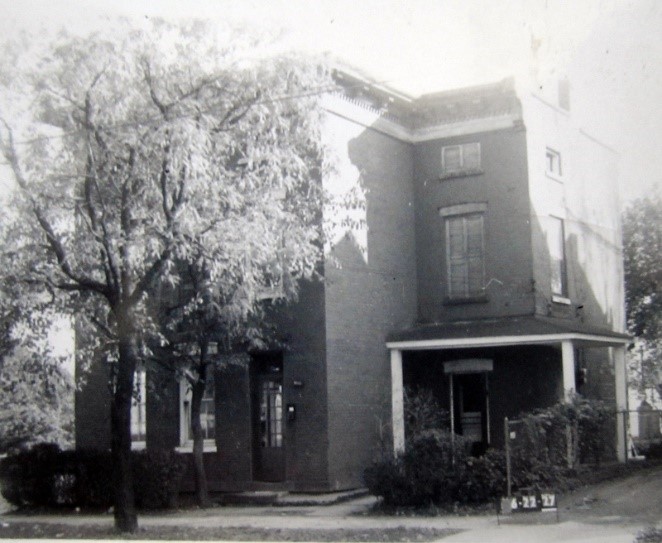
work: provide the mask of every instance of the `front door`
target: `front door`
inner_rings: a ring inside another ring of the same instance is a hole
[[[254,476],[257,481],[277,482],[285,480],[285,464],[283,424],[283,367],[281,354],[263,354],[254,357],[253,388],[253,440]]]
[[[489,444],[490,439],[489,432],[489,411],[488,380],[487,373],[474,373],[472,374],[453,374],[453,395],[454,399],[453,412],[455,432],[461,434],[466,440],[472,444],[472,453],[481,454]]]

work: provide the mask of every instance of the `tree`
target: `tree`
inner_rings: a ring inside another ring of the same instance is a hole
[[[633,201],[623,214],[623,237],[626,307],[628,330],[636,337],[636,344],[631,356],[632,377],[635,385],[642,394],[656,386],[659,394],[662,398],[662,200],[656,195]]]
[[[54,316],[51,305],[47,300],[28,296],[16,283],[3,281],[0,285],[0,453],[10,452],[40,442],[55,442],[62,446],[68,446],[72,443],[73,407],[73,377],[63,369],[64,357],[55,353],[47,336]],[[12,268],[13,254],[4,250],[0,255],[0,267],[6,271]],[[9,223],[3,222],[0,226],[0,246],[5,247],[7,238],[12,232]]]
[[[0,147],[18,188],[14,205],[20,232],[11,243],[17,262],[5,280],[14,281],[75,311],[78,330],[85,330],[87,353],[103,348],[116,369],[111,406],[112,452],[115,495],[115,525],[120,531],[133,532],[137,527],[130,467],[130,412],[134,373],[139,363],[151,355],[148,338],[161,334],[149,304],[162,286],[178,284],[177,262],[199,266],[213,285],[225,285],[214,300],[220,310],[248,317],[261,302],[259,293],[276,278],[291,297],[299,280],[314,276],[324,245],[321,213],[326,199],[320,181],[325,164],[319,131],[320,115],[316,97],[327,84],[323,70],[300,59],[283,58],[249,62],[241,57],[236,36],[224,36],[233,48],[220,48],[204,25],[172,26],[158,22],[148,30],[128,30],[83,38],[62,35],[31,63],[16,62],[0,71],[5,105],[25,107],[10,118],[4,106]]]

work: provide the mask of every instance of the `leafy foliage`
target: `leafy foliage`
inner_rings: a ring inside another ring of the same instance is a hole
[[[112,505],[112,472],[109,452],[80,450],[61,451],[57,445],[43,443],[23,452],[9,456],[0,461],[0,481],[2,485],[2,495],[12,504],[18,506],[40,506],[55,507],[64,505],[71,507],[107,508]],[[183,455],[164,450],[138,451],[132,453],[137,506],[143,509],[161,509],[175,506],[180,481],[186,467],[186,460]]]
[[[568,477],[572,476],[580,462],[591,462],[597,465],[604,459],[613,455],[613,443],[614,413],[607,403],[575,395],[569,403],[563,402],[548,408],[537,410],[523,416],[517,421],[511,421],[510,429],[515,432],[515,438],[510,441],[511,448],[513,483],[514,487],[544,486],[549,487],[563,487]]]
[[[662,396],[662,354],[661,350],[662,330],[662,201],[659,195],[655,195],[633,201],[623,215],[623,241],[626,305],[628,329],[637,339],[635,349],[630,358],[630,365],[636,370],[630,373],[641,393],[648,388],[658,387],[658,393]]]
[[[366,484],[371,493],[382,498],[384,505],[391,507],[423,507],[432,505],[447,506],[457,503],[470,504],[478,504],[487,503],[504,493],[506,485],[506,465],[504,452],[490,449],[481,458],[468,455],[469,446],[460,435],[454,437],[454,444],[448,431],[432,430],[422,432],[411,440],[405,452],[398,457],[374,463],[366,469],[364,476]]]
[[[16,350],[12,355],[5,358],[0,373],[0,451],[5,452],[25,447],[38,442],[56,442],[64,446],[70,445],[73,440],[73,378],[64,371],[56,359],[51,361],[42,353],[21,348]]]
[[[365,470],[364,480],[371,493],[382,498],[384,504],[393,507],[421,507],[431,505],[447,506],[454,503],[477,504],[488,503],[506,492],[506,456],[503,450],[488,449],[483,455],[476,457],[468,454],[470,444],[457,434],[452,442],[450,433],[446,430],[426,430],[412,436],[408,441],[406,450],[401,455],[374,463]],[[522,416],[514,427],[517,438],[511,442],[511,468],[513,488],[535,487],[546,488],[565,488],[575,477],[578,460],[599,462],[610,448],[610,431],[614,426],[612,413],[606,404],[577,396],[568,404],[563,403]],[[568,451],[573,464],[568,467]]]
[[[426,430],[449,428],[449,413],[440,406],[431,389],[423,388],[414,389],[410,387],[405,387],[404,392],[404,406],[405,428],[408,436],[415,436]]]
[[[295,299],[299,280],[315,277],[325,243],[322,210],[333,206],[320,181],[329,164],[321,144],[319,94],[329,88],[325,69],[298,57],[248,61],[252,44],[241,36],[226,32],[224,48],[203,23],[174,26],[156,21],[146,30],[122,28],[82,38],[62,34],[43,51],[29,51],[30,62],[23,62],[16,47],[0,71],[1,94],[0,149],[16,180],[9,264],[3,271],[3,280],[20,286],[37,298],[50,300],[75,315],[86,344],[78,345],[80,360],[99,361],[99,352],[116,367],[111,415],[113,462],[119,473],[115,517],[121,531],[134,531],[138,525],[132,510],[129,419],[134,370],[153,353],[154,346],[170,342],[153,311],[162,288],[182,285],[180,262],[199,271],[206,285],[187,300],[182,310],[186,316],[203,305],[211,311],[229,345],[242,336],[259,339],[248,323],[263,311],[265,291],[277,285],[285,300]],[[341,194],[340,205],[348,203]]]

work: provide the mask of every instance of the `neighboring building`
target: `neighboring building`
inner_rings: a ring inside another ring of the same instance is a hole
[[[325,281],[303,284],[298,303],[278,311],[278,329],[286,350],[247,354],[246,364],[233,364],[217,374],[205,400],[206,464],[211,490],[278,488],[300,491],[329,491],[361,487],[364,468],[384,450],[404,447],[403,385],[430,387],[442,406],[450,412],[453,430],[474,441],[478,450],[503,444],[503,419],[539,407],[552,405],[578,388],[577,374],[588,377],[580,392],[626,406],[624,348],[630,339],[624,332],[623,280],[615,153],[573,124],[566,92],[560,96],[560,106],[516,89],[512,80],[410,99],[347,74],[338,75],[346,91],[325,99],[326,121],[324,136],[336,162],[335,173],[323,181],[330,187],[362,186],[367,201],[360,228],[338,234],[325,269]],[[175,447],[189,452],[186,387],[147,374],[146,403],[136,402],[135,435],[147,447]],[[96,372],[77,396],[77,447],[108,447],[109,428],[107,375]],[[619,458],[624,459],[624,428],[617,430]]]

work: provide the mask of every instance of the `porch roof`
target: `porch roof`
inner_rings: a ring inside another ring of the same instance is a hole
[[[418,325],[411,328],[391,333],[387,338],[386,346],[390,349],[411,350],[484,347],[544,344],[557,344],[564,341],[571,341],[577,345],[599,347],[622,346],[633,341],[629,335],[604,328],[588,325],[578,321],[532,315],[527,316],[509,317]]]

